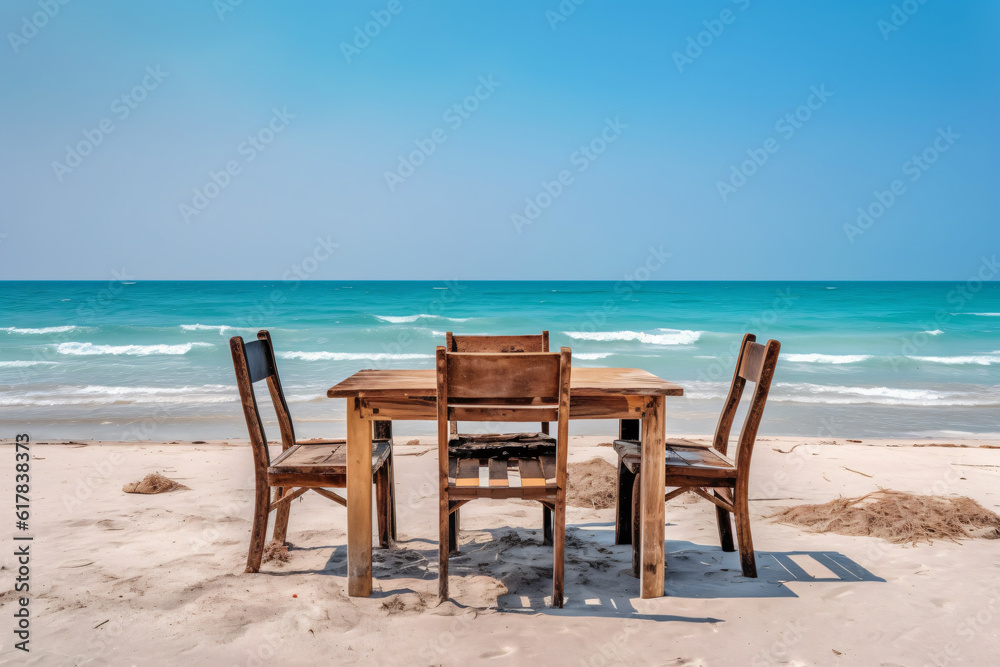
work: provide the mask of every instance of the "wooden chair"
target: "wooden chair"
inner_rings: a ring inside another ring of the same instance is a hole
[[[735,551],[729,513],[734,513],[743,575],[749,577],[757,577],[750,525],[748,501],[749,471],[755,439],[768,394],[780,348],[779,341],[769,340],[766,345],[756,344],[754,335],[746,334],[743,339],[730,388],[717,424],[712,445],[702,445],[689,440],[671,439],[666,440],[666,488],[676,487],[665,495],[666,502],[686,492],[691,492],[715,504],[722,551]],[[641,448],[637,438],[616,440],[613,446],[619,455],[616,534],[619,543],[633,543],[633,569],[638,576],[641,516],[639,508],[641,468]],[[739,437],[735,458],[727,457],[730,431],[747,381],[756,385]],[[629,514],[627,508],[631,508],[631,526],[621,525]]]
[[[455,353],[438,346],[436,355],[438,443],[440,485],[439,594],[442,601],[448,598],[448,566],[450,535],[450,515],[465,503],[477,498],[515,498],[537,500],[554,514],[553,606],[562,607],[565,530],[565,507],[571,353],[565,346],[559,353]],[[479,447],[454,450],[451,446],[449,421],[558,421],[555,455],[540,454],[528,447],[519,447],[502,436],[480,436]],[[488,481],[484,484],[480,482],[481,471]]]
[[[451,332],[446,332],[446,349],[450,352],[489,353],[549,352],[549,333],[546,329],[539,335],[462,335],[456,336]],[[539,433],[511,436],[524,445],[530,442],[539,454],[555,454],[556,440],[549,437],[549,422],[541,422]],[[455,448],[484,447],[483,443],[478,436],[465,436],[456,439],[458,428],[456,421],[450,421],[450,430]],[[454,554],[459,551],[458,540],[460,529],[460,511],[456,510],[451,515],[451,524],[449,534],[451,541],[449,547]],[[543,545],[552,545],[552,517],[550,509],[543,506]],[[504,446],[509,447],[509,442]]]
[[[259,572],[264,549],[267,524],[270,511],[276,511],[273,539],[281,542],[285,541],[292,500],[311,490],[346,507],[346,499],[327,489],[332,488],[346,488],[346,440],[318,440],[296,441],[292,423],[279,378],[269,331],[263,330],[257,333],[258,340],[246,343],[238,336],[231,338],[230,343],[237,383],[248,428],[254,460],[256,495],[250,546],[245,573]],[[372,460],[373,480],[375,484],[380,546],[389,547],[396,537],[396,529],[391,437],[391,422],[375,422]],[[253,384],[266,379],[281,433],[282,453],[272,461],[257,404]],[[271,497],[272,487],[276,493]]]

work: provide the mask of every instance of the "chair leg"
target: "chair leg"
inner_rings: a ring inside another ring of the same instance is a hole
[[[553,546],[553,519],[551,510],[547,507],[543,506],[542,523],[543,538],[542,542],[543,546]]]
[[[634,576],[639,577],[640,573],[641,547],[641,524],[642,520],[641,507],[641,470],[634,475],[632,491],[631,506],[631,516],[632,566]]]
[[[459,553],[459,549],[460,513],[460,509],[457,509],[449,514],[449,554],[455,554]]]
[[[553,570],[553,607],[562,609],[564,600],[564,560],[566,509],[565,492],[561,491],[557,496],[554,513],[553,538],[554,565]]]
[[[615,544],[628,544],[633,541],[632,526],[632,516],[633,488],[635,476],[624,464],[623,458],[619,457],[617,480],[615,532]]]
[[[743,480],[738,479],[734,493],[734,510],[737,536],[743,574],[745,577],[756,578],[757,573],[750,524],[748,497],[748,484]]]
[[[390,446],[390,454],[386,463],[388,467],[388,496],[389,510],[390,538],[394,544],[397,540],[396,493],[394,478],[394,461]]]
[[[245,573],[254,573],[259,572],[265,547],[266,531],[269,513],[270,497],[270,487],[258,477],[256,485],[253,522],[250,545]]]
[[[449,529],[450,517],[449,508],[450,504],[447,497],[441,497],[439,501],[439,601],[444,602],[449,598],[448,575],[448,568],[450,533]]]
[[[735,550],[730,512],[720,507],[716,506],[717,521],[721,547],[724,552],[733,552]],[[722,498],[718,492],[712,491],[717,498]]]
[[[388,466],[384,464],[376,474],[375,481],[376,505],[380,547],[385,548],[390,547],[392,543],[391,536],[391,520],[389,474]]]
[[[275,521],[272,539],[282,544],[286,543],[288,524],[290,513],[291,502],[284,502],[276,510],[275,517]],[[276,491],[276,497],[280,497],[284,492],[284,488],[278,487]]]
[[[388,482],[389,532],[390,538],[393,543],[397,540],[396,519],[394,472],[393,457],[392,424],[391,420],[378,420],[373,422],[373,438],[381,440],[387,440],[389,443],[389,454],[384,464],[388,472]]]

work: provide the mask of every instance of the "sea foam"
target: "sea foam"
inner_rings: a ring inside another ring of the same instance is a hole
[[[795,363],[810,363],[843,364],[858,363],[871,359],[873,355],[838,355],[813,353],[807,354],[797,354],[791,353],[782,356],[785,360]]]
[[[11,368],[29,367],[39,365],[56,365],[58,362],[35,360],[15,360],[13,361],[0,361],[0,367]]]
[[[1000,363],[1000,351],[994,351],[993,353],[984,355],[944,356],[911,356],[909,358],[919,361],[934,363],[953,365],[979,365],[988,366],[994,364]]]
[[[312,361],[374,361],[420,359],[434,358],[429,354],[405,353],[358,353],[318,351],[318,352],[289,351],[276,353],[279,358]]]
[[[573,353],[572,356],[574,359],[585,360],[596,360],[603,359],[614,355],[610,352],[605,352],[603,353]]]
[[[377,319],[394,324],[409,323],[413,323],[420,319],[437,319],[458,322],[465,322],[472,318],[459,318],[428,314],[415,314],[417,315],[401,316],[379,315],[373,315]]]
[[[971,391],[952,391],[875,386],[852,386],[778,382],[772,385],[768,401],[776,403],[790,403],[836,405],[872,405],[926,407],[943,407],[954,406],[975,407],[1000,405],[1000,394],[991,390]],[[688,381],[684,383],[685,398],[697,400],[721,400],[727,395],[729,383]]]
[[[222,336],[227,330],[235,330],[239,327],[235,327],[226,325],[206,325],[195,323],[197,324],[184,324],[180,325],[180,329],[187,331],[197,331],[201,330],[216,331]]]
[[[895,406],[937,407],[952,406],[983,406],[1000,404],[1000,397],[994,393],[961,391],[947,391],[928,389],[909,389],[880,386],[855,386],[821,385],[806,383],[775,383],[771,398],[783,402],[842,405],[869,404]]]
[[[41,334],[62,333],[72,331],[80,328],[75,325],[68,325],[64,326],[59,326],[40,328],[28,328],[6,327],[0,328],[0,331],[4,331],[15,334]]]
[[[114,355],[137,356],[162,355],[181,355],[186,354],[196,347],[213,347],[210,343],[193,342],[172,345],[166,344],[138,345],[97,345],[87,342],[66,342],[58,344],[57,349],[60,354],[88,356],[97,355]]]
[[[655,329],[658,333],[638,332],[629,330],[609,332],[579,332],[567,331],[563,333],[574,339],[596,341],[636,341],[647,344],[664,345],[688,345],[696,343],[704,333],[700,331],[669,329]]]
[[[239,399],[234,387],[223,385],[182,386],[168,387],[126,386],[111,386],[89,385],[84,387],[59,386],[41,390],[10,392],[0,392],[0,405],[11,406],[111,405],[120,404],[206,404],[234,402]]]

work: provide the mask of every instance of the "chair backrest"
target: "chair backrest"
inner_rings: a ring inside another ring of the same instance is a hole
[[[266,468],[269,464],[270,460],[266,437],[257,404],[253,384],[262,380],[266,380],[279,425],[283,449],[287,449],[295,444],[294,430],[279,378],[269,331],[262,330],[257,333],[257,340],[245,343],[240,335],[230,339],[230,344],[237,383],[257,468]]]
[[[446,349],[450,352],[475,352],[484,353],[488,352],[507,353],[534,352],[549,352],[549,331],[544,331],[539,335],[503,335],[499,336],[487,335],[463,335],[455,336],[450,330],[446,335]]]
[[[740,430],[737,447],[736,462],[738,468],[749,466],[755,439],[769,391],[780,349],[780,342],[771,339],[764,345],[758,344],[754,335],[749,333],[744,336],[737,359],[733,377],[714,435],[713,447],[723,454],[727,454],[730,433],[746,383],[753,383],[755,387],[744,422]]]
[[[564,482],[568,440],[568,426],[570,391],[571,351],[565,346],[558,352],[478,353],[448,352],[445,347],[438,347],[436,355],[437,391],[438,445],[443,477],[447,480],[448,442],[449,438],[448,425],[450,420],[512,422],[537,421],[558,421],[557,440],[557,466]]]
[[[546,329],[541,334],[525,335],[455,335],[450,331],[446,333],[446,348],[448,352],[492,353],[512,353],[549,352],[549,333]],[[549,422],[542,422],[540,426],[542,433],[549,434]],[[451,433],[457,433],[457,421],[451,421]]]

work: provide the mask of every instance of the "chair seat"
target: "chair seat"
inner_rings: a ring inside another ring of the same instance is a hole
[[[734,462],[711,447],[683,440],[667,440],[665,460],[667,476],[676,475],[690,477],[703,477],[715,479],[736,478],[736,468]],[[612,444],[615,450],[632,473],[637,473],[641,465],[641,445],[637,441],[617,440]]]
[[[346,440],[308,440],[298,442],[273,460],[267,471],[269,479],[277,479],[286,475],[342,476],[346,478],[347,463]],[[377,440],[372,442],[372,467],[373,473],[379,470],[389,457],[391,452],[391,446],[388,440]]]
[[[513,458],[537,456],[554,456],[556,449],[556,439],[544,433],[516,433],[512,434],[457,434],[452,436],[449,442],[449,457],[462,458],[485,458],[492,457]]]
[[[449,496],[455,498],[474,498],[479,497],[502,498],[535,498],[552,496],[557,489],[555,455],[522,456],[515,458],[498,455],[486,458],[470,457],[449,457]]]

